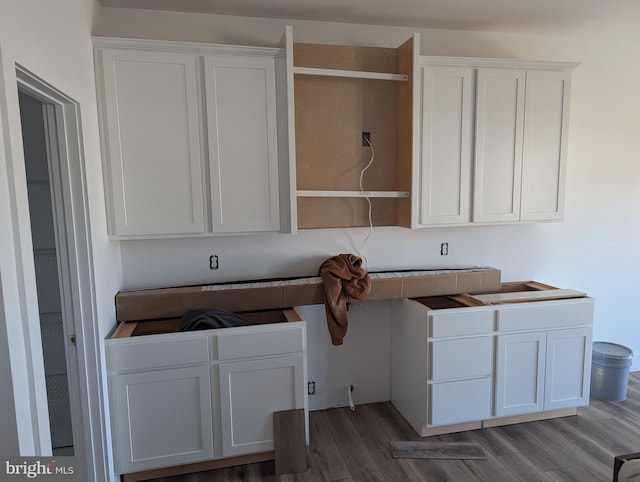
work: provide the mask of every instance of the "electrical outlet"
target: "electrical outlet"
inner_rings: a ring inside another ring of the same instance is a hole
[[[448,242],[442,242],[441,245],[440,255],[443,256],[447,256],[448,254]]]
[[[215,270],[219,269],[219,256],[214,254],[213,254],[209,257],[209,269],[211,270]]]
[[[309,381],[308,384],[308,395],[315,395],[316,391],[316,382],[314,381]]]
[[[367,147],[371,146],[370,145],[371,140],[371,136],[370,132],[362,132],[362,146]]]

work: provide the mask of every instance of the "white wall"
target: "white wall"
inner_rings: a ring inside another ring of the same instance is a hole
[[[46,409],[46,399],[38,322],[37,299],[31,242],[15,68],[19,64],[78,102],[81,108],[84,155],[88,197],[86,201],[91,220],[91,245],[92,267],[96,273],[94,319],[82,320],[94,328],[97,340],[79,340],[82,345],[96,342],[98,358],[103,358],[101,339],[114,324],[113,294],[122,286],[119,245],[107,240],[92,53],[91,34],[95,6],[92,0],[62,0],[54,2],[0,0],[0,226],[0,277],[2,281],[3,318],[2,330],[7,330],[0,338],[8,341],[10,364],[1,363],[1,392],[14,396],[17,435],[10,430],[0,432],[3,447],[18,447],[21,455],[45,454],[50,451]],[[86,383],[101,383],[103,379],[94,375]],[[92,420],[95,429],[100,432],[100,420]],[[11,376],[14,382],[13,389],[6,382]],[[92,398],[98,408],[103,400]],[[5,455],[16,454],[15,449]]]
[[[15,407],[12,385],[13,385],[10,367],[9,347],[8,343],[6,330],[0,330],[0,372],[0,400],[0,424],[3,428],[0,438],[0,453],[5,454],[13,454],[18,453],[19,449]],[[6,326],[6,321],[3,306],[2,293],[0,290],[0,326]],[[2,285],[2,280],[0,275],[0,288]]]
[[[640,161],[640,116],[636,115],[640,99],[640,66],[635,60],[640,52],[639,10],[619,12],[609,18],[603,17],[598,24],[533,35],[434,30],[421,30],[422,54],[497,57],[582,62],[573,75],[570,121],[565,222],[554,224],[432,229],[413,232],[399,228],[376,228],[367,246],[370,270],[451,265],[489,265],[502,269],[503,280],[534,279],[562,287],[583,290],[596,298],[595,339],[626,344],[640,354],[640,337],[635,329],[638,317],[633,308],[635,281],[640,262],[637,246],[640,239]],[[242,279],[314,274],[325,257],[346,251],[355,252],[367,233],[364,229],[306,231],[296,235],[122,242],[124,284],[129,289]],[[96,27],[95,35],[272,46],[278,45],[286,24],[293,24],[295,41],[395,47],[408,38],[413,29],[185,14],[104,8]],[[214,253],[221,256],[221,270],[208,271],[208,256]],[[449,257],[439,257],[439,244],[449,242]],[[640,369],[640,355],[632,368]]]
[[[392,306],[390,301],[362,302],[356,301],[350,304],[348,315],[348,326],[347,335],[340,346],[333,346],[328,332],[324,305],[297,307],[297,311],[307,324],[307,341],[308,380],[315,382],[316,393],[309,396],[309,410],[317,410],[331,407],[348,405],[347,386],[354,386],[352,397],[355,405],[390,400],[391,366],[390,339],[391,335],[390,324]]]

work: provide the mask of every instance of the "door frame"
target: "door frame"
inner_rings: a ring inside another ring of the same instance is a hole
[[[103,406],[103,390],[100,357],[100,338],[94,322],[97,318],[87,189],[79,103],[16,63],[16,77],[18,89],[44,103],[45,132],[53,203],[54,224],[56,232],[56,247],[59,255],[60,283],[62,307],[65,318],[65,346],[72,419],[74,450],[78,465],[76,469],[80,480],[108,480],[110,473],[105,428],[108,424]],[[35,354],[33,345],[25,343],[27,359],[35,363],[43,363],[42,354]],[[39,331],[38,320],[28,317],[29,332]],[[36,393],[45,387],[30,387],[30,393]],[[71,346],[69,337],[75,334],[76,346]],[[42,404],[42,397],[38,397],[38,405]],[[26,383],[36,383],[31,379]],[[36,410],[43,411],[39,405]],[[41,432],[46,428],[39,426]]]

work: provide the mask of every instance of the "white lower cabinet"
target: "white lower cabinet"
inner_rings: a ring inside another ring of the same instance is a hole
[[[498,331],[496,379],[496,416],[508,416],[587,405],[589,400],[593,309],[593,300],[588,297],[572,300],[545,301],[518,305],[507,305],[497,308]]]
[[[392,379],[391,400],[418,433],[429,427],[462,423],[491,417],[493,382],[493,307],[456,308],[432,310],[428,305],[428,300],[398,300],[396,316],[392,326]]]
[[[214,458],[210,368],[207,364],[202,366],[123,374],[112,379],[112,414],[114,431],[116,435],[114,444],[119,471],[123,473],[173,465],[192,463]]]
[[[498,337],[498,345],[496,387],[496,416],[508,416],[543,411],[545,352],[545,333],[527,333],[521,334],[502,335]]]
[[[587,405],[589,394],[590,366],[592,334],[591,327],[544,332],[504,335],[498,336],[498,347],[496,389],[496,416],[508,416]]]
[[[392,328],[391,358],[392,362],[391,401],[418,433],[428,435],[472,428],[469,423],[478,422],[474,428],[480,428],[482,421],[588,405],[589,399],[593,309],[593,299],[585,298],[437,309],[429,308],[429,298],[397,301]]]
[[[592,339],[592,330],[591,327],[547,332],[547,345],[545,377],[545,397],[544,402],[545,410],[560,409],[570,407],[588,405],[589,401],[590,386]]]
[[[274,450],[272,412],[304,408],[305,379],[304,361],[302,356],[291,356],[257,360],[251,360],[227,363],[221,363],[219,367],[222,438],[222,453],[224,457]]]
[[[105,342],[109,375],[111,412],[116,472],[121,474],[274,450],[272,412],[293,409],[307,409],[306,380],[306,323],[302,322],[278,323],[212,330],[109,339]]]
[[[445,425],[483,419],[491,416],[493,356],[493,335],[468,338],[460,338],[430,342],[431,361],[430,366],[430,376],[428,380],[429,394],[428,400],[429,410],[428,425]]]
[[[429,426],[435,426],[455,424],[484,419],[491,417],[492,383],[492,379],[489,375],[483,378],[444,382],[430,385],[430,415]]]

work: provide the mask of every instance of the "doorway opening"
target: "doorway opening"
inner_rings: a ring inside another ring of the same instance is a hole
[[[60,351],[64,351],[70,419],[65,417],[66,409],[49,405],[49,419],[58,426],[52,434],[53,445],[67,446],[66,451],[73,451],[76,461],[75,472],[80,480],[113,480],[112,466],[109,458],[108,421],[102,402],[104,398],[100,352],[101,339],[96,325],[97,311],[90,225],[80,106],[78,102],[20,65],[16,64],[17,89],[22,101],[24,94],[36,103],[44,128],[44,140],[39,134],[37,142],[44,143],[47,161],[39,164],[36,172],[42,173],[32,177],[31,168],[26,166],[28,178],[36,181],[37,190],[45,191],[44,170],[48,171],[50,214],[45,214],[46,209],[37,204],[36,197],[46,198],[46,194],[34,193],[27,187],[30,213],[34,226],[32,230],[33,246],[36,250],[43,248],[46,263],[57,264],[57,274],[44,270],[43,278],[36,274],[38,297],[47,302],[40,307],[42,323],[38,326],[38,319],[28,319],[29,331],[41,330],[43,342],[43,358],[31,351],[31,359],[38,363],[45,357],[45,374],[60,375]],[[48,401],[60,402],[58,395],[65,396],[64,380],[61,376],[50,388],[51,394]],[[58,343],[48,344],[46,329],[60,329],[58,317],[62,319],[62,348],[57,334]],[[56,283],[58,287],[60,311],[48,304],[50,300],[43,291],[50,290],[53,294]],[[53,227],[56,249],[52,251],[50,238],[41,237],[39,232],[48,223]],[[45,437],[49,428],[38,423],[36,418],[35,436]],[[45,394],[45,387],[32,385],[28,388],[31,393]],[[48,362],[48,351],[57,352],[56,362]],[[67,405],[64,399],[59,405]],[[36,259],[35,265],[43,264]],[[38,410],[46,409],[39,405]]]
[[[32,237],[33,252],[38,298],[38,304],[46,384],[51,440],[54,455],[74,455],[71,409],[68,385],[68,374],[65,344],[70,337],[63,306],[60,277],[64,271],[57,266],[63,260],[59,255],[58,245],[67,244],[57,237],[55,209],[60,209],[55,204],[52,190],[45,120],[45,106],[43,102],[19,90],[19,101]]]

